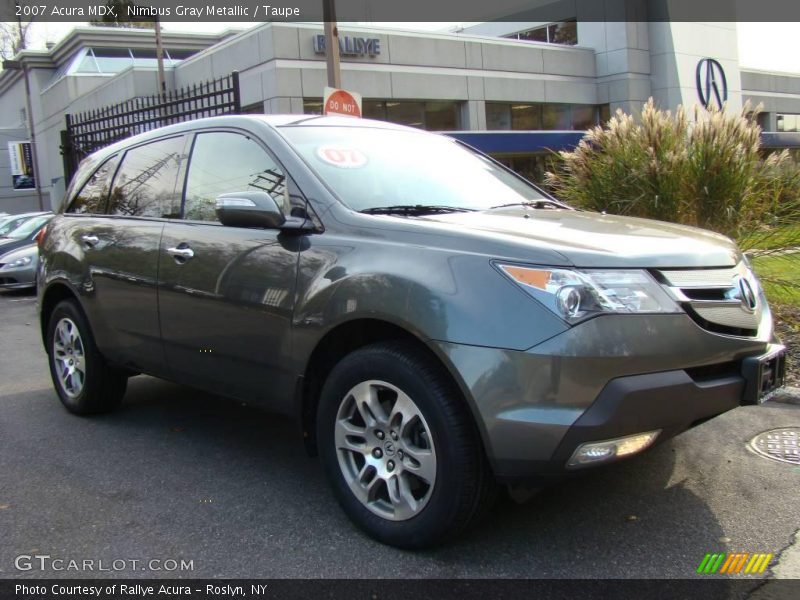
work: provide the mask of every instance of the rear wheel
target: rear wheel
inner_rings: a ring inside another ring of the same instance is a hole
[[[434,360],[409,343],[393,342],[375,344],[356,351],[345,357],[332,371],[322,390],[317,424],[320,455],[335,494],[348,516],[367,533],[382,542],[405,548],[419,548],[437,544],[459,533],[477,516],[490,497],[489,491],[494,485],[474,422],[457,388]]]
[[[70,412],[81,415],[102,413],[112,410],[118,406],[124,395],[127,384],[127,375],[122,371],[109,367],[95,345],[87,320],[74,300],[64,300],[55,307],[49,318],[46,339],[50,370],[54,386],[63,404]]]

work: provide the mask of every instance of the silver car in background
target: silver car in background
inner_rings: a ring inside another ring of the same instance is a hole
[[[0,255],[0,289],[15,289],[34,288],[36,284],[35,277],[39,256],[38,245],[34,243],[10,251]]]

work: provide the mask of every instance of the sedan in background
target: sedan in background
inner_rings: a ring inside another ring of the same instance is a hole
[[[37,242],[33,242],[0,255],[0,289],[19,289],[35,287],[35,276],[39,255]]]
[[[53,214],[48,212],[34,212],[21,214],[0,216],[0,241],[7,236],[13,231],[22,225],[34,218],[46,215]]]
[[[13,250],[27,246],[35,242],[37,237],[53,217],[53,213],[44,213],[29,219],[8,233],[0,237],[0,255],[3,255]]]

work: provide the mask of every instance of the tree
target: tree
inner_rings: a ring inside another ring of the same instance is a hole
[[[33,22],[0,22],[0,56],[4,60],[11,60],[19,51],[28,47],[31,35]]]

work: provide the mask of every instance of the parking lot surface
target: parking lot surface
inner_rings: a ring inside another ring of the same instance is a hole
[[[735,575],[731,578],[800,577],[798,554],[800,467],[761,458],[746,448],[749,440],[759,432],[780,427],[800,427],[800,405],[789,401],[739,408],[689,431],[639,457],[550,487],[523,505],[502,499],[484,522],[453,543],[436,550],[412,553],[380,545],[357,531],[339,509],[327,487],[318,462],[306,455],[295,424],[243,404],[144,376],[133,378],[120,411],[92,419],[72,416],[63,409],[53,391],[40,338],[34,297],[30,294],[0,293],[0,538],[0,577],[156,577],[509,578],[672,578],[705,577],[694,573],[706,553],[763,552],[775,555],[763,576]],[[17,569],[15,560],[19,555],[46,555],[66,560],[127,561],[120,571]],[[170,572],[145,569],[129,561],[191,561],[192,569]]]

